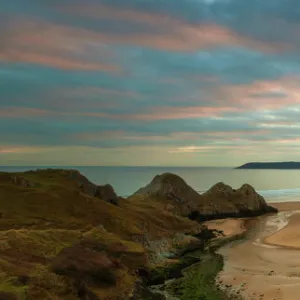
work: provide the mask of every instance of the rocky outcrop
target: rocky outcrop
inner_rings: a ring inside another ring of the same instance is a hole
[[[106,185],[102,185],[98,186],[92,183],[80,183],[79,186],[79,190],[80,188],[81,192],[87,194],[91,196],[96,197],[113,204],[118,206],[119,202],[119,198],[115,192],[112,186],[108,184]]]
[[[78,185],[81,192],[85,194],[89,195],[93,197],[96,197],[112,204],[117,205],[119,204],[119,199],[120,199],[115,192],[113,187],[112,186],[108,184],[104,185],[97,185],[89,181],[86,177],[76,170],[68,170],[65,174],[71,179],[77,182]]]
[[[198,214],[199,219],[206,219],[230,217],[247,217],[259,215],[270,212],[276,212],[275,208],[268,206],[265,200],[262,196],[258,194],[252,186],[245,184],[237,190],[221,182],[215,185],[201,196],[203,200],[200,204],[198,212],[194,212],[194,217]]]
[[[201,201],[201,195],[198,193],[191,187],[180,177],[177,175],[169,173],[164,174],[155,176],[151,182],[146,186],[140,189],[129,198],[129,200],[135,198],[151,198],[151,199],[164,201],[166,210],[186,216],[193,211],[196,210],[198,205]]]
[[[236,190],[229,186],[223,183],[218,183],[202,195],[198,193],[181,178],[174,174],[167,173],[157,176],[146,186],[140,189],[128,199],[142,198],[146,201],[159,201],[163,203],[166,210],[179,214],[183,216],[188,216],[192,219],[203,220],[231,217],[246,217],[259,215],[270,212],[276,212],[276,209],[268,206],[264,198],[256,192],[252,186],[245,184],[240,188]]]

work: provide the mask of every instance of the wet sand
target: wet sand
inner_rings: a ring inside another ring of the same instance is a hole
[[[221,248],[218,252],[224,256],[225,262],[224,269],[218,276],[217,281],[221,286],[241,295],[244,299],[285,300],[296,300],[300,299],[300,202],[289,203],[277,203],[273,205],[279,209],[279,213],[272,215],[259,217],[250,233],[248,238],[242,241],[238,241]]]
[[[244,220],[240,219],[219,219],[221,220],[216,220],[208,221],[204,223],[209,229],[212,229],[221,230],[226,237],[229,237],[237,235],[244,233],[246,229],[244,225]]]

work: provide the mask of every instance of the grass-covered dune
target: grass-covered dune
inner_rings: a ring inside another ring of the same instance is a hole
[[[173,243],[181,243],[173,237],[185,233],[199,233],[199,224],[166,211],[159,203],[135,200],[130,202],[124,199],[112,203],[86,193],[82,188],[82,183],[87,183],[86,178],[74,170],[59,170],[50,169],[19,173],[0,173],[0,299],[7,300],[13,299],[30,300],[62,300],[131,299],[139,280],[139,273],[146,272],[160,262],[158,258]]]

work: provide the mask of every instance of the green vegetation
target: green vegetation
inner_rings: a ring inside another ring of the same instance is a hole
[[[26,298],[27,285],[22,285],[19,281],[18,283],[18,278],[11,278],[10,280],[6,280],[1,282],[0,287],[0,291],[4,292],[7,295],[12,294],[16,296],[18,298],[16,299],[25,300]],[[1,297],[1,293],[0,295],[0,299],[2,299]]]
[[[215,283],[215,279],[217,275],[223,268],[223,257],[215,252],[216,250],[222,246],[228,243],[240,240],[244,237],[246,233],[226,238],[213,239],[209,242],[207,244],[204,250],[198,250],[190,252],[183,256],[181,262],[178,266],[197,260],[198,262],[191,264],[186,268],[182,269],[180,278],[176,279],[166,286],[167,292],[183,300],[241,300],[241,297],[237,294],[235,295],[231,293],[230,295],[225,291],[218,288]]]
[[[206,248],[192,251],[183,252],[184,254],[178,258],[177,262],[164,267],[156,268],[149,274],[148,285],[161,285],[170,279],[174,279],[169,283],[165,283],[164,288],[168,294],[172,295],[181,300],[234,300],[241,300],[239,294],[229,294],[225,291],[218,288],[215,283],[216,275],[223,269],[223,256],[216,254],[216,250],[227,243],[239,241],[245,236],[245,233],[230,237],[213,238],[215,233],[220,234],[219,231],[205,229],[200,234],[207,238]]]
[[[223,258],[216,254],[208,254],[204,255],[202,254],[200,262],[194,264],[187,268],[183,270],[183,277],[176,280],[168,287],[169,292],[177,296],[183,300],[209,300],[224,299],[225,296],[223,292],[219,291],[214,284],[214,280],[217,273],[222,270],[223,264]]]

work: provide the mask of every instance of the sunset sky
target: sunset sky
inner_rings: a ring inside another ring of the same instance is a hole
[[[300,160],[300,0],[154,0],[0,0],[0,165],[162,165],[195,166],[234,166],[250,161]]]

